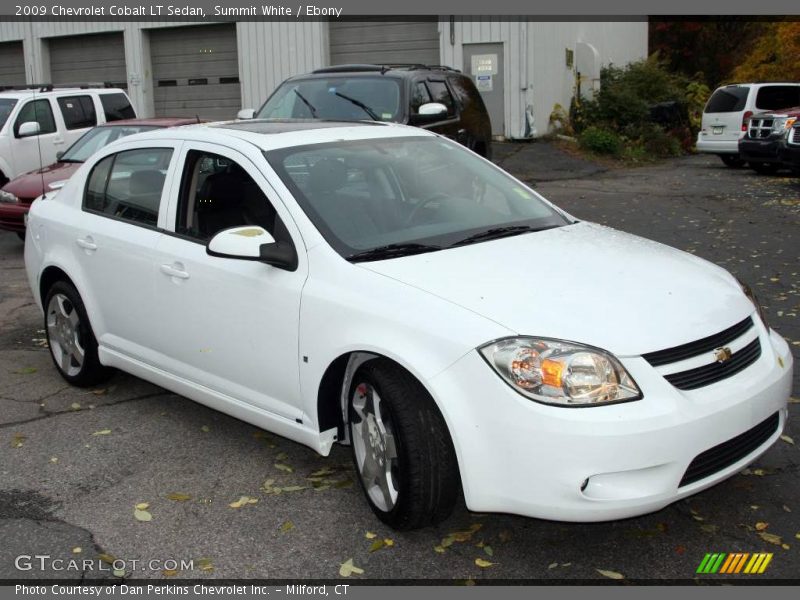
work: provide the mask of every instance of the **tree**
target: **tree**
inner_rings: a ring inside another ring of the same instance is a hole
[[[762,33],[755,42],[750,53],[744,59],[732,72],[731,81],[800,81],[800,22],[792,22],[767,23]]]

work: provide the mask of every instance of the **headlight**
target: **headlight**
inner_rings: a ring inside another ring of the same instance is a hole
[[[785,131],[791,128],[796,121],[796,117],[783,117],[774,119],[773,124],[773,130],[779,132]]]
[[[0,190],[0,202],[5,203],[18,203],[19,201],[18,197],[11,193],[6,191]]]
[[[757,311],[758,315],[765,327],[769,328],[763,308],[754,292],[750,286],[742,281],[737,279],[744,293],[751,302],[755,307]]]
[[[599,405],[641,399],[642,395],[637,385],[615,357],[600,349],[559,340],[520,337],[497,340],[478,349],[489,364],[512,388],[527,398],[549,405],[578,407]]]

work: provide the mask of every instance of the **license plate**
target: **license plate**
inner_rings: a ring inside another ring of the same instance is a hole
[[[712,128],[712,133],[715,135],[719,135],[723,133],[724,126],[715,126],[713,127]]]

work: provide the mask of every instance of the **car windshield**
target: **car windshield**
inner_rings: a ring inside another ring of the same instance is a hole
[[[115,125],[113,126],[102,126],[93,128],[76,141],[64,154],[59,160],[63,162],[84,162],[94,153],[112,142],[124,137],[134,134],[157,129],[155,126],[139,125]]]
[[[312,118],[346,120],[371,120],[394,121],[400,119],[400,86],[397,80],[381,76],[373,77],[335,77],[288,81],[283,83],[267,101],[257,114],[257,118]]]
[[[2,129],[9,117],[14,107],[18,102],[16,99],[4,98],[0,98],[0,130]]]
[[[288,148],[267,152],[265,156],[327,241],[340,254],[349,259],[364,257],[384,258],[374,251],[389,250],[394,255],[429,251],[565,225],[571,222],[531,190],[504,172],[455,143],[438,137],[415,136],[330,143]]]
[[[706,113],[738,112],[744,109],[749,91],[749,87],[745,86],[738,86],[736,87],[727,87],[716,90],[709,100],[705,109]]]

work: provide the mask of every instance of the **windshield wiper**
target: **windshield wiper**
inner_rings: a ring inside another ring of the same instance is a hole
[[[397,243],[381,246],[352,254],[345,258],[351,262],[357,262],[386,259],[441,250],[440,246],[431,245],[416,243]]]
[[[465,245],[517,235],[524,233],[540,231],[557,227],[557,225],[551,225],[540,227],[534,227],[527,225],[518,225],[516,226],[508,226],[492,228],[469,236],[454,243],[449,247],[455,247]]]
[[[316,119],[316,108],[294,87],[293,91],[307,107],[311,113],[312,117]]]
[[[380,121],[380,119],[376,113],[368,106],[359,100],[348,96],[337,91],[333,94],[344,99],[348,101],[357,106],[363,110],[368,114],[370,118],[376,121]]]

